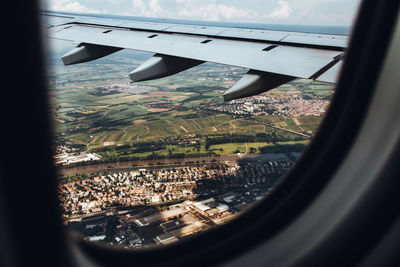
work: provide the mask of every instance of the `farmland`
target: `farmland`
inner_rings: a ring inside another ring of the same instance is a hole
[[[59,63],[59,54],[53,54],[49,59],[51,70],[49,77],[53,122],[56,135],[56,146],[65,146],[74,148],[80,151],[92,151],[98,153],[105,162],[146,159],[211,156],[221,156],[238,153],[246,154],[262,152],[262,147],[280,147],[279,144],[307,144],[310,138],[316,131],[323,115],[292,115],[288,116],[270,114],[266,111],[257,115],[239,114],[232,111],[221,111],[224,104],[221,94],[234,84],[247,71],[243,69],[207,63],[171,77],[135,84],[129,84],[127,74],[150,55],[144,53],[123,51],[94,62],[65,67]],[[297,80],[261,95],[267,99],[282,100],[284,104],[289,100],[304,101],[329,101],[332,93],[332,85],[304,80]],[[250,110],[249,106],[261,98],[248,98],[243,102],[234,103],[236,110]],[[215,106],[214,111],[206,108],[211,106]],[[293,134],[297,132],[305,136]],[[291,102],[292,106],[298,102]]]

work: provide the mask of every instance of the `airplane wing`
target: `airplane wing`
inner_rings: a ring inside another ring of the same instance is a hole
[[[132,49],[153,52],[154,56],[149,59],[129,74],[131,81],[136,82],[154,79],[169,76],[206,62],[211,62],[241,67],[249,69],[248,73],[224,94],[224,99],[229,100],[254,95],[274,88],[297,78],[304,78],[327,82],[334,83],[344,57],[344,52],[348,42],[348,36],[270,30],[221,27],[186,24],[177,24],[159,21],[149,21],[133,19],[110,18],[92,15],[80,15],[64,13],[42,12],[48,37],[72,41],[78,46],[62,57],[63,64],[67,65],[85,62],[100,58],[123,49]]]

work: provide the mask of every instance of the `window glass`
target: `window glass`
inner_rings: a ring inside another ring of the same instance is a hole
[[[233,66],[205,63],[169,77],[144,82],[130,83],[128,74],[154,54],[131,50],[123,50],[100,59],[65,67],[59,58],[76,46],[66,41],[49,39],[47,58],[49,67],[48,76],[52,105],[51,112],[54,128],[54,160],[58,173],[58,188],[63,221],[67,229],[80,232],[85,239],[133,248],[144,248],[156,245],[165,245],[225,223],[239,215],[271,192],[275,183],[288,172],[310,142],[327,110],[334,91],[334,84],[299,78],[259,95],[228,101],[223,100],[222,94],[242,78],[249,70]],[[177,23],[176,19],[206,21],[207,26],[223,26],[249,28],[332,33],[338,35],[348,34],[358,5],[358,1],[240,1],[123,0],[95,1],[52,0],[45,3],[43,9],[52,11],[96,14],[105,19],[110,15],[146,17],[145,22],[157,18],[167,18],[169,23]],[[276,46],[267,46],[266,52],[273,51]],[[158,38],[156,34],[148,38]],[[104,35],[112,31],[105,30]]]

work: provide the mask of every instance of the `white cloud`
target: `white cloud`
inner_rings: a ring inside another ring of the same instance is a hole
[[[328,0],[324,1],[316,0],[275,0],[271,1],[259,0],[253,0],[246,2],[242,0],[108,0],[104,1],[92,0],[39,0],[46,3],[49,10],[85,13],[107,13],[120,15],[181,19],[186,19],[216,21],[248,22],[263,23],[313,24],[336,25],[351,24],[355,9],[359,0]]]
[[[133,11],[128,13],[135,16],[154,17],[164,17],[168,18],[169,17],[173,17],[173,14],[164,10],[161,6],[158,0],[152,0],[148,1],[148,6],[144,1],[140,0],[133,0]]]
[[[147,13],[146,12],[146,8],[147,9],[145,4],[144,4],[142,0],[133,0],[133,4],[134,12],[137,12],[143,14]]]
[[[281,0],[277,2],[277,6],[271,13],[267,14],[261,12],[246,8],[239,8],[232,6],[220,4],[200,4],[196,1],[193,1],[183,6],[178,13],[178,17],[186,19],[196,19],[218,21],[226,21],[231,20],[236,21],[257,22],[269,20],[275,21],[284,21],[290,17],[292,13],[292,9],[287,1]],[[186,3],[182,0],[176,0],[177,3]]]
[[[196,7],[191,6],[182,8],[178,13],[178,17],[186,19],[195,19],[216,21],[239,20],[254,20],[255,17],[259,16],[257,13],[248,9],[242,9],[231,6],[224,5],[220,4],[221,5],[213,4],[207,4],[209,5],[195,6]]]
[[[114,5],[119,4],[120,4],[124,1],[122,0],[107,0],[108,3],[109,1],[109,3]]]
[[[162,9],[158,2],[158,0],[150,0],[149,7],[150,11],[153,13],[157,14],[162,13]]]
[[[269,17],[276,19],[284,19],[289,18],[292,12],[288,2],[286,1],[281,1],[278,1],[278,7],[273,10]]]
[[[187,19],[193,19],[208,20],[217,21],[221,20],[219,12],[216,6],[214,5],[206,5],[196,8],[187,7],[182,8],[178,13],[178,17],[180,18]]]
[[[107,13],[106,11],[102,11],[89,8],[86,7],[81,4],[77,1],[72,2],[71,0],[56,0],[50,5],[50,9],[52,10],[59,11],[67,12],[84,13],[92,13],[96,14],[103,13]]]
[[[249,18],[257,14],[247,9],[240,9],[230,6],[222,5],[218,5],[218,10],[222,18],[225,20],[245,18]]]

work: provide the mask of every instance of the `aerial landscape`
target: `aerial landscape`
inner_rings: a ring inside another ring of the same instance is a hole
[[[236,67],[206,63],[173,76],[152,81],[130,84],[128,74],[152,54],[148,53],[124,50],[102,59],[87,63],[64,67],[59,57],[66,51],[54,48],[48,56],[51,112],[54,129],[54,161],[59,174],[59,195],[63,221],[67,228],[78,231],[88,240],[135,248],[144,248],[156,245],[165,245],[194,235],[230,220],[253,205],[272,191],[274,184],[290,170],[316,132],[329,106],[334,86],[330,84],[302,79],[298,79],[265,93],[256,96],[224,102],[221,95],[246,73],[246,69]]]

